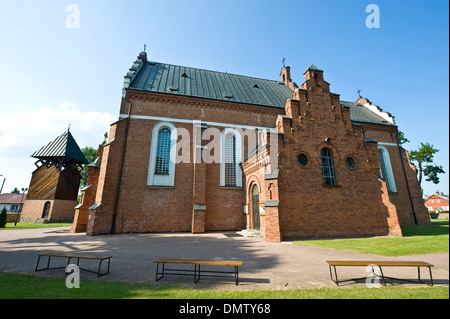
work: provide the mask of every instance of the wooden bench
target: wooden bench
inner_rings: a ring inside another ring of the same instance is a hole
[[[45,270],[52,269],[56,269],[67,268],[65,267],[56,267],[50,268],[50,261],[52,257],[63,258],[68,258],[67,265],[69,265],[72,258],[77,258],[77,266],[79,266],[80,259],[84,259],[99,260],[99,266],[97,272],[87,269],[80,268],[80,269],[94,273],[97,273],[97,276],[100,277],[105,275],[109,273],[110,267],[110,260],[113,256],[97,254],[88,252],[42,252],[38,254],[38,260],[36,265],[35,272]],[[47,263],[47,267],[39,269],[39,263],[42,256],[48,257]],[[101,268],[103,260],[108,260],[107,272],[101,273]]]
[[[384,286],[386,286],[385,278],[388,278],[400,280],[408,281],[410,280],[388,277],[384,276],[383,272],[382,267],[418,267],[418,282],[422,283],[420,276],[420,267],[428,267],[429,269],[431,284],[433,287],[433,281],[431,268],[435,266],[434,265],[421,261],[391,261],[357,260],[327,260],[329,267],[331,280],[339,286],[339,282],[344,282],[338,280],[336,269],[337,266],[344,267],[372,266],[372,274],[374,274],[374,268],[375,266],[379,267]],[[334,267],[335,279],[333,279],[331,267]],[[363,278],[358,278],[356,279],[351,279],[349,280],[365,279]],[[343,281],[349,281],[348,279]]]
[[[156,277],[156,282],[165,276],[163,275],[194,275],[194,283],[197,283],[200,279],[201,274],[205,276],[225,277],[226,276],[219,275],[203,274],[208,273],[220,274],[225,273],[230,274],[234,274],[235,281],[235,285],[238,285],[239,281],[238,272],[238,267],[243,265],[243,261],[227,260],[201,260],[181,259],[162,258],[152,261],[157,264]],[[235,271],[223,271],[201,270],[200,265],[225,266],[233,266]],[[194,265],[194,270],[190,269],[170,269],[165,267],[165,264],[183,264]],[[159,265],[162,264],[162,272],[159,271]],[[162,275],[159,278],[158,275]]]

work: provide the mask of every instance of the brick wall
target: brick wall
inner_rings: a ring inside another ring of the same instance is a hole
[[[385,126],[369,124],[362,124],[365,131],[365,136],[378,141],[388,151],[395,180],[396,192],[389,193],[390,200],[397,208],[398,217],[401,224],[415,224],[414,214],[416,215],[416,219],[419,224],[429,224],[430,220],[426,208],[423,203],[421,192],[418,182],[415,167],[411,164],[406,150],[393,144],[397,144],[397,127]]]
[[[50,202],[50,208],[49,213],[47,219],[53,222],[72,222],[74,218],[74,209],[77,204],[77,201],[65,200],[40,200],[35,199],[31,200],[25,200],[23,210],[21,216],[21,222],[36,222],[42,219],[43,210],[46,202]]]
[[[90,211],[89,209],[95,202],[96,193],[99,179],[100,167],[89,165],[88,164],[87,169],[88,178],[86,187],[81,191],[81,194],[79,204],[75,210],[74,221],[72,225],[71,232],[74,233],[82,232],[86,232],[89,218]],[[98,152],[98,157],[101,158],[103,150],[103,145],[99,145]]]

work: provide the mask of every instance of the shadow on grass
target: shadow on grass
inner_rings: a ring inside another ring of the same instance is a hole
[[[449,220],[444,220],[442,221],[432,221],[432,225],[405,225],[401,226],[402,232],[404,236],[428,236],[445,235],[449,235]]]

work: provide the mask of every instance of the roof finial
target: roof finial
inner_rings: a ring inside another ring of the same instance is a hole
[[[144,51],[142,52],[146,52],[146,44],[144,44]]]
[[[68,131],[69,133],[70,131],[71,124],[69,122]]]
[[[357,91],[359,97],[361,97],[361,93],[360,95],[361,91],[359,88]]]
[[[283,63],[283,67],[285,67],[285,62],[286,58],[284,57],[283,56],[282,63]]]

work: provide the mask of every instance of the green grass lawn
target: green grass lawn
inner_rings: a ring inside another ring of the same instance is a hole
[[[70,226],[73,224],[71,223],[48,223],[44,224],[26,223],[18,223],[15,227],[14,223],[6,223],[6,227],[4,228],[0,228],[0,230],[20,229],[24,229],[41,228],[46,228],[59,227]]]
[[[305,246],[310,246],[364,253],[386,256],[402,256],[434,253],[449,252],[449,220],[433,220],[432,225],[410,225],[402,226],[403,237],[379,237],[369,238],[347,239],[313,240],[295,241],[294,244]]]
[[[103,282],[92,280],[80,280],[80,288],[68,289],[65,285],[65,278],[35,277],[37,276],[0,272],[0,299],[126,299],[449,299],[449,287],[419,287],[415,288],[397,287],[368,288],[364,287],[345,287],[310,289],[280,290],[228,290],[194,289],[178,286],[165,286],[149,284],[135,284],[119,282]]]

